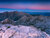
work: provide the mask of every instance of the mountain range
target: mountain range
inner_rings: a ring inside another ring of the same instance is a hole
[[[15,12],[8,12],[0,13],[0,23],[3,24],[8,24],[19,25],[23,25],[30,26],[31,25],[37,28],[42,30],[43,31],[48,32],[46,33],[50,34],[50,16],[46,16],[40,15],[36,14],[38,15],[32,15],[27,13],[14,11]]]

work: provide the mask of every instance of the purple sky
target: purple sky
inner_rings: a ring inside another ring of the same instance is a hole
[[[31,9],[42,10],[50,10],[50,4],[49,3],[45,4],[41,3],[6,3],[8,4],[4,3],[0,3],[0,8],[6,8],[17,9]]]

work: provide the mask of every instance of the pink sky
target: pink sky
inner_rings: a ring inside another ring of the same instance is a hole
[[[17,9],[32,9],[43,10],[50,10],[50,5],[48,4],[41,4],[37,3],[39,4],[35,3],[37,4],[0,4],[0,8],[6,8]]]

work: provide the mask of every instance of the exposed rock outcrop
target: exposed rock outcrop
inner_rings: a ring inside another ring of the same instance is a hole
[[[13,26],[13,25],[12,26],[10,25],[12,27],[8,28],[5,25],[2,26],[2,28],[1,28],[2,30],[0,30],[0,38],[50,38],[50,36],[48,34],[37,29],[35,27],[32,27],[32,26],[23,26],[23,25],[19,25],[19,26]],[[3,30],[2,28],[7,28],[4,30],[5,32],[2,31]],[[9,24],[8,24],[9,25]]]

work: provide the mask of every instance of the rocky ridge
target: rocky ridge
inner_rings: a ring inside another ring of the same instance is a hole
[[[37,28],[37,29],[41,29],[40,30],[45,32],[50,35],[50,16],[41,16],[43,15],[35,16],[33,14],[33,16],[29,14],[20,12],[15,12],[17,11],[13,12],[10,12],[0,13],[0,24],[4,24],[2,25],[7,24],[6,27],[11,28],[7,26],[9,26],[9,24],[11,24],[10,27],[11,25],[16,26],[22,25],[25,26],[33,26]]]
[[[50,36],[46,33],[41,31],[36,28],[31,26],[26,26],[20,25],[16,26],[18,25],[15,26],[10,24],[3,24],[5,25],[1,24],[2,26],[0,28],[0,38],[50,38]]]

